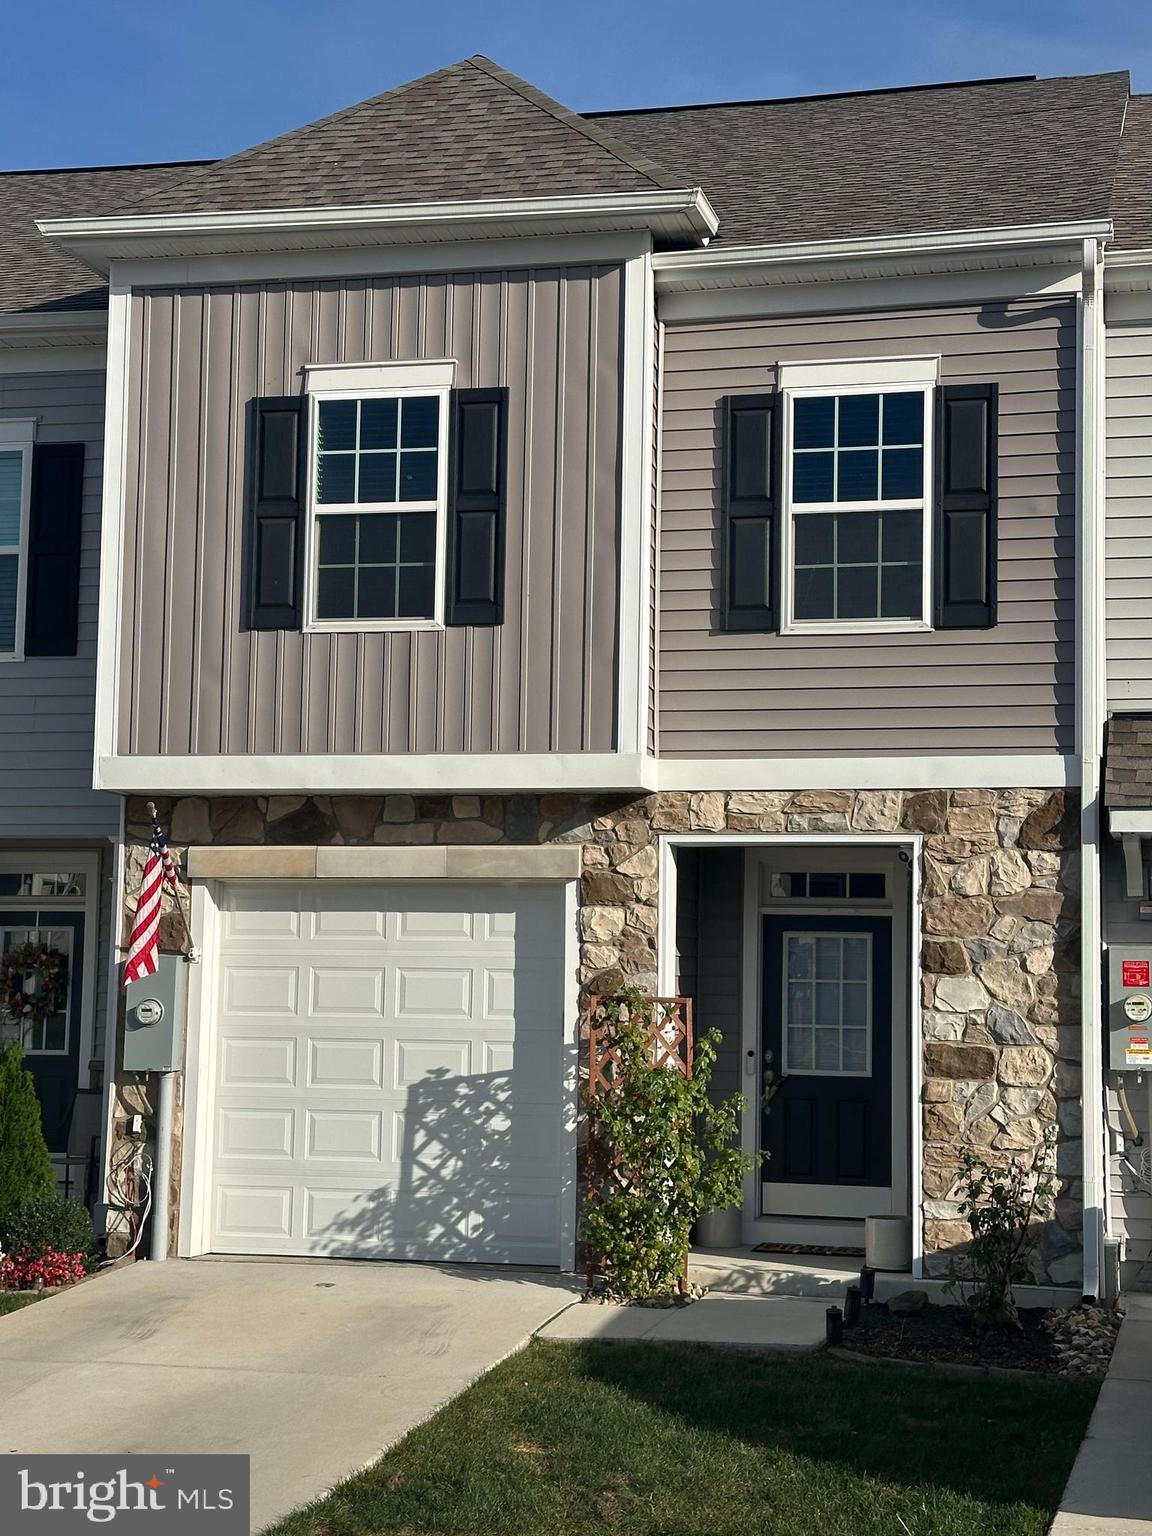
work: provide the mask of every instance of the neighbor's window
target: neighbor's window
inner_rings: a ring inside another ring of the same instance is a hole
[[[16,654],[21,601],[22,569],[22,541],[23,537],[27,449],[0,448],[0,654]]]
[[[837,393],[790,393],[790,464],[787,526],[790,557],[790,623],[797,626],[896,627],[925,622],[928,524],[928,390],[895,388]]]
[[[447,392],[423,394],[394,394],[352,399],[318,399],[315,414],[315,457],[312,618],[318,622],[379,623],[435,620],[438,616],[438,559],[442,540],[443,488],[442,462]]]

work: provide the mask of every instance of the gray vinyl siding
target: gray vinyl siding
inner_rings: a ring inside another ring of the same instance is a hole
[[[666,323],[664,346],[660,580],[659,751],[669,757],[884,755],[1069,751],[1073,746],[1075,311],[1071,301],[1058,300],[825,317]],[[999,386],[999,623],[991,630],[883,635],[819,636],[722,633],[718,628],[720,508],[720,402],[725,395],[773,389],[776,364],[786,360],[874,357],[939,353],[943,383],[996,381]]]
[[[680,848],[677,852],[677,985],[679,994],[692,998],[697,1035],[716,1028],[722,1036],[712,1077],[711,1094],[719,1099],[744,1088],[741,1079],[742,941],[744,874],[744,850],[737,848],[713,849]]]
[[[150,291],[133,297],[119,747],[126,754],[573,752],[615,747],[622,283],[615,265],[572,268]],[[381,633],[251,633],[242,629],[242,543],[246,409],[252,397],[297,393],[305,363],[455,357],[460,387],[506,385],[510,391],[506,619],[500,627]]]
[[[1122,1160],[1123,1143],[1116,1132],[1122,1124],[1116,1089],[1119,1074],[1106,1069],[1106,1086],[1109,1122],[1111,1127],[1108,1177],[1110,1226],[1113,1232],[1127,1239],[1127,1257],[1132,1264],[1152,1264],[1152,1193],[1141,1188]],[[1139,921],[1136,903],[1126,898],[1122,848],[1115,839],[1107,837],[1102,845],[1102,897],[1105,944],[1130,943],[1144,948],[1152,943],[1152,925]],[[1136,1084],[1136,1073],[1125,1073],[1129,1105],[1142,1136],[1149,1138],[1148,1087]]]
[[[83,442],[85,446],[78,642],[77,656],[0,662],[0,837],[77,840],[116,833],[118,826],[118,799],[92,789],[96,646],[105,375],[98,370],[69,373],[0,374],[0,420],[35,417],[37,442]]]
[[[1106,347],[1106,463],[1107,489],[1105,624],[1109,707],[1123,712],[1152,710],[1152,324],[1108,328]]]

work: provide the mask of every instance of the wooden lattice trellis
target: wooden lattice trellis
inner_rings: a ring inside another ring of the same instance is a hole
[[[653,1064],[679,1072],[687,1079],[692,1078],[694,1041],[692,999],[685,997],[655,997],[643,999],[648,1010],[646,1047]],[[621,996],[604,997],[593,994],[587,1005],[588,1061],[586,1091],[589,1097],[612,1093],[615,1070],[619,1063],[619,1048],[614,1039],[618,1021],[608,1013],[611,1008],[628,1006],[628,999]],[[587,1199],[594,1203],[608,1181],[626,1182],[617,1161],[609,1149],[601,1145],[594,1132],[589,1137],[587,1164]],[[587,1277],[590,1290],[598,1267],[596,1256],[589,1251],[587,1255]]]

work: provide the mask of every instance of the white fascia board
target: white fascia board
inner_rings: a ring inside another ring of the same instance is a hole
[[[1114,809],[1109,810],[1109,827],[1113,837],[1122,838],[1127,834],[1152,835],[1152,807],[1148,808]]]
[[[701,187],[575,196],[447,201],[343,207],[224,211],[166,214],[144,213],[92,218],[49,218],[36,222],[40,233],[100,271],[107,271],[112,260],[126,256],[204,253],[328,246],[353,239],[365,244],[486,238],[490,235],[576,232],[582,229],[657,229],[703,242],[717,230],[718,218]]]
[[[757,269],[796,267],[826,263],[865,261],[869,258],[975,256],[1012,251],[1047,252],[1055,248],[1080,247],[1085,239],[1108,239],[1111,234],[1111,220],[1054,223],[784,243],[711,246],[704,250],[659,253],[653,260],[658,283],[672,285],[678,277],[705,282],[747,270],[757,274],[749,280],[764,281]]]
[[[1050,788],[1073,786],[1078,780],[1078,765],[1075,757],[1052,754],[924,757],[920,756],[745,759],[658,759],[659,787],[664,790],[722,791],[727,790],[871,789]]]
[[[0,347],[69,346],[88,341],[95,345],[102,345],[107,331],[108,318],[106,310],[76,311],[32,312],[0,314]]]
[[[643,753],[493,754],[138,756],[100,756],[96,788],[128,794],[463,792],[619,792],[836,789],[1058,788],[1078,783],[1078,760],[1054,754],[937,757],[722,759],[657,759]]]
[[[655,760],[638,753],[536,754],[507,753],[501,754],[320,755],[102,756],[97,759],[97,788],[128,794],[319,793],[353,794],[392,791],[436,793],[471,792],[499,793],[588,791],[645,793],[656,789]]]

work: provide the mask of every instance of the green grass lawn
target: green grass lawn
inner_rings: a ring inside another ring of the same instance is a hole
[[[1044,1379],[970,1378],[878,1365],[854,1365],[822,1357],[768,1357],[696,1347],[536,1342],[498,1367],[396,1446],[375,1466],[273,1528],[281,1536],[708,1536],[1043,1536],[1054,1511],[1094,1403],[1097,1386]]]
[[[41,1299],[41,1293],[31,1292],[0,1292],[0,1316],[10,1312],[14,1312],[31,1303]]]

